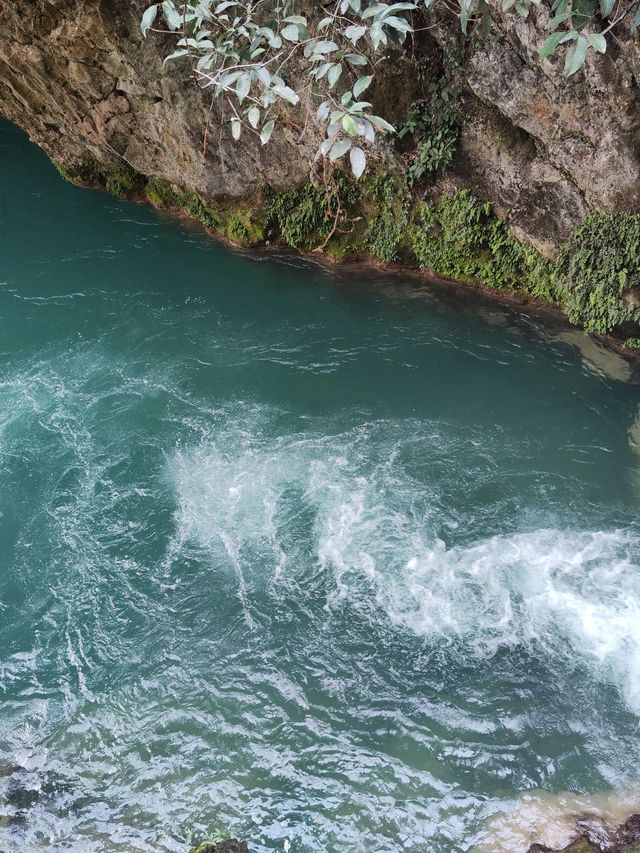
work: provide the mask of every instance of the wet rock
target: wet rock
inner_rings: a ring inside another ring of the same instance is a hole
[[[235,839],[227,839],[223,841],[215,843],[206,842],[191,851],[191,853],[249,853],[249,849],[246,844]]]
[[[616,828],[611,828],[594,818],[579,818],[576,822],[576,827],[579,834],[577,838],[563,848],[551,848],[545,845],[535,844],[530,846],[528,853],[640,853],[640,814],[634,814],[623,824]]]

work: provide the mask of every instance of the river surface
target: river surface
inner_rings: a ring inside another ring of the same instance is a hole
[[[515,308],[455,297],[421,281],[354,271],[330,272],[296,257],[243,256],[146,208],[68,185],[22,133],[0,124],[0,850],[183,851],[207,830],[226,829],[262,853],[290,845],[293,853],[409,850],[442,853],[473,850],[537,791],[613,796],[635,790],[640,762],[640,459],[638,455],[640,387],[625,360],[563,326],[549,326]]]

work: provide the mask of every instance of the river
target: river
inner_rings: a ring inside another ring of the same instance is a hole
[[[291,255],[237,253],[147,208],[68,185],[19,131],[0,126],[0,837],[1,850],[184,851],[208,830],[224,829],[249,842],[254,853],[291,848],[292,853],[410,850],[443,853],[473,850],[534,791],[614,796],[635,789],[640,763],[640,436],[638,375],[621,357],[567,327],[485,299],[455,297],[425,281],[357,270],[331,271]]]

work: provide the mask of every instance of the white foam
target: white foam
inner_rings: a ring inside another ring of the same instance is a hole
[[[534,646],[543,654],[568,660],[577,658],[597,676],[617,685],[632,711],[640,713],[640,541],[634,532],[545,529],[491,537],[471,545],[448,547],[437,537],[438,494],[432,485],[416,482],[398,461],[400,431],[387,424],[369,425],[336,437],[292,435],[276,440],[264,437],[254,423],[239,433],[230,424],[195,450],[179,452],[170,466],[179,501],[177,517],[180,538],[211,550],[224,562],[220,542],[238,577],[238,595],[248,613],[253,589],[263,588],[283,574],[294,575],[300,568],[291,543],[296,526],[296,508],[286,496],[296,489],[298,503],[309,504],[315,516],[313,544],[318,567],[332,579],[327,608],[345,601],[398,627],[435,640],[463,645],[465,654],[487,657],[501,647]],[[432,429],[429,438],[434,453],[448,452],[442,435]]]

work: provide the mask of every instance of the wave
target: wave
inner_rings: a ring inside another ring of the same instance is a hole
[[[630,709],[640,715],[640,537],[631,529],[579,530],[551,526],[504,532],[467,542],[464,513],[452,516],[444,491],[465,474],[455,468],[456,443],[442,427],[376,422],[336,435],[289,434],[274,441],[249,416],[243,429],[223,424],[197,448],[179,450],[168,466],[177,496],[177,525],[180,541],[207,551],[216,565],[232,566],[247,623],[253,623],[251,595],[282,577],[327,576],[326,611],[344,603],[366,616],[437,643],[448,643],[454,653],[486,659],[502,649],[521,647],[571,666],[576,661],[619,689]],[[494,485],[491,466],[479,466],[474,473]],[[425,458],[430,477],[427,481],[413,475]],[[470,505],[470,516],[479,511],[477,505]]]

